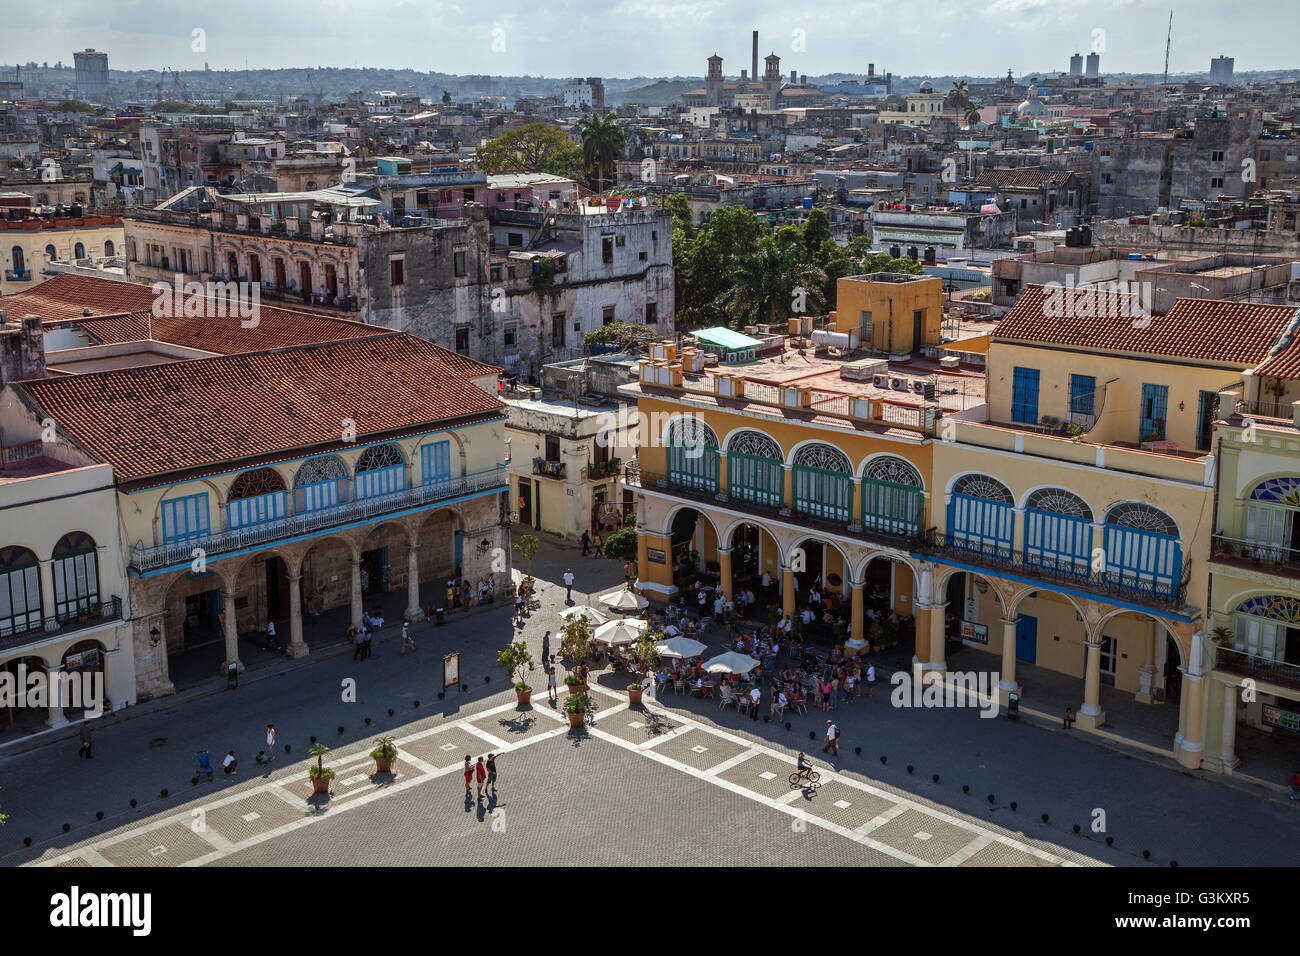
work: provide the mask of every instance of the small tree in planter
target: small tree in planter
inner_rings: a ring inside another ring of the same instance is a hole
[[[313,792],[317,794],[328,793],[331,782],[335,775],[334,769],[323,767],[323,756],[329,753],[331,749],[322,743],[318,742],[309,747],[308,754],[316,758],[318,763],[309,767],[309,777],[313,786]]]
[[[387,773],[392,772],[393,763],[397,756],[398,750],[391,735],[384,735],[376,741],[376,748],[372,750],[370,755],[376,762],[376,773]]]
[[[587,694],[583,692],[570,695],[564,704],[564,709],[569,718],[571,728],[578,728],[584,725],[586,714],[590,706]]]
[[[641,704],[645,678],[659,668],[662,657],[656,647],[665,637],[659,630],[647,628],[630,649],[629,658],[632,663],[633,672],[637,675],[638,680],[628,686],[629,704]]]
[[[525,673],[534,670],[535,662],[524,642],[516,642],[499,652],[497,660],[499,665],[503,667],[514,684],[519,705],[525,706],[530,704],[532,687],[524,680]]]
[[[561,657],[575,665],[595,655],[593,642],[594,628],[585,614],[577,614],[569,617],[560,632],[561,640],[560,645]],[[566,683],[570,683],[567,676]]]
[[[880,619],[872,622],[870,630],[871,642],[873,646],[873,650],[879,650],[884,647],[886,634],[884,625]]]

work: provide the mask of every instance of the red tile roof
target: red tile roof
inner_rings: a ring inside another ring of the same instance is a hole
[[[972,187],[976,189],[984,188],[1003,189],[1038,189],[1046,185],[1057,187],[1065,185],[1071,175],[1071,170],[1055,169],[1040,167],[1023,167],[1010,169],[986,169],[981,172]]]
[[[154,295],[150,285],[64,273],[46,280],[36,287],[4,298],[0,305],[11,320],[31,314],[39,315],[45,323],[81,317],[85,308],[90,308],[94,315],[118,314],[151,309]]]
[[[17,383],[64,432],[113,466],[119,483],[144,486],[276,460],[345,447],[341,439],[345,418],[355,421],[358,443],[430,430],[452,423],[501,419],[505,405],[470,381],[500,371],[403,332],[389,332],[377,337]]]
[[[1036,285],[1028,287],[1017,299],[1012,309],[996,326],[992,338],[997,342],[1016,342],[1084,348],[1091,350],[1186,358],[1249,368],[1262,361],[1300,313],[1292,307],[1206,299],[1178,299],[1167,313],[1148,317],[1132,311],[1134,295],[1083,288],[1048,288]]]

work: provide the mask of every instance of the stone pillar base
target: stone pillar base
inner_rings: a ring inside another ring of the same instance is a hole
[[[1203,762],[1203,744],[1193,744],[1188,742],[1180,734],[1175,737],[1175,756],[1179,764],[1190,769],[1197,769],[1201,767]]]
[[[70,723],[64,715],[60,714],[57,718],[50,718],[46,720],[46,726],[55,729],[66,726]]]
[[[404,611],[404,619],[413,623],[425,620],[425,614],[422,608],[409,608]]]
[[[1095,714],[1087,714],[1080,708],[1076,713],[1075,725],[1083,729],[1094,730],[1099,729],[1105,721],[1105,715],[1104,711],[1100,710]]]
[[[308,645],[304,642],[290,643],[287,650],[288,657],[292,659],[296,659],[307,656],[310,652]]]
[[[1205,755],[1200,764],[1200,768],[1208,771],[1230,775],[1240,763],[1240,758],[1234,754],[1227,760],[1221,755]]]
[[[230,660],[226,660],[221,664],[219,672],[221,676],[226,676],[228,673],[229,667],[232,662]],[[242,661],[234,661],[237,668],[237,673],[244,673],[245,667]]]

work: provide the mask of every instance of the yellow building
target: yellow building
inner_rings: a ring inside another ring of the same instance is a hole
[[[1215,459],[1211,452],[1218,395],[1267,358],[1290,333],[1293,308],[1181,299],[1163,316],[1144,315],[1137,299],[1120,294],[1030,287],[995,329],[983,368],[960,343],[937,344],[941,303],[923,279],[871,276],[840,279],[835,330],[856,333],[875,347],[840,358],[805,350],[708,372],[690,351],[662,344],[641,367],[636,393],[644,422],[639,459],[628,471],[640,527],[640,588],[649,595],[672,597],[688,578],[712,573],[734,591],[740,553],[746,582],[766,571],[779,583],[783,612],[795,611],[798,572],[821,580],[843,601],[846,632],[859,640],[867,631],[863,606],[888,583],[888,609],[914,620],[913,670],[923,681],[945,677],[949,642],[992,654],[1004,702],[1014,693],[1046,711],[1077,710],[1077,726],[1095,730],[1107,723],[1102,691],[1129,710],[1139,704],[1165,745],[1143,744],[1192,768],[1200,765],[1205,740],[1207,563],[1213,526]]]
[[[124,232],[121,216],[30,216],[20,219],[0,219],[0,254],[3,258],[3,271],[0,275],[0,297],[20,293],[40,284],[48,278],[43,269],[48,262],[64,262],[121,255],[124,250]]]

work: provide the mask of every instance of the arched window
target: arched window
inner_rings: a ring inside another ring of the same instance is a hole
[[[55,597],[55,614],[61,620],[94,610],[99,602],[96,543],[90,536],[81,532],[73,532],[60,539],[53,551],[52,569]]]
[[[967,474],[958,479],[954,486],[948,509],[948,542],[956,547],[1010,558],[1014,541],[1014,498],[1007,487],[992,477],[980,474]]]
[[[354,499],[359,500],[377,498],[402,492],[406,489],[405,462],[399,450],[391,444],[381,444],[366,449],[357,462]]]
[[[716,433],[702,419],[692,415],[685,415],[673,419],[666,430],[665,439],[669,483],[673,486],[715,493],[718,489],[719,468],[718,441]]]
[[[1165,597],[1174,597],[1181,585],[1181,547],[1176,523],[1162,510],[1143,503],[1125,503],[1115,507],[1107,514],[1105,531],[1106,575],[1108,580],[1139,591]]]
[[[45,247],[45,254],[48,262],[52,262],[57,261],[57,253],[54,244],[50,244]]]
[[[115,255],[115,247],[112,240],[105,240],[104,247],[104,256],[109,257]]]
[[[1026,563],[1087,577],[1091,570],[1092,511],[1085,501],[1077,495],[1065,489],[1050,488],[1037,490],[1030,495],[1025,508],[1025,541],[1024,554]]]
[[[77,242],[74,246],[74,259],[79,260],[85,258],[85,247],[83,243]]]
[[[904,459],[892,456],[881,456],[868,463],[862,480],[863,524],[866,529],[898,536],[915,536],[922,531],[923,501],[923,481],[917,469]]]
[[[263,468],[240,474],[231,485],[228,495],[227,513],[229,530],[271,523],[286,518],[286,497],[284,481],[275,469]]]
[[[1233,648],[1238,651],[1268,660],[1285,661],[1289,632],[1300,632],[1300,599],[1287,595],[1261,595],[1249,598],[1238,605],[1233,616]]]
[[[1251,492],[1246,506],[1244,536],[1250,544],[1246,546],[1253,557],[1274,562],[1286,562],[1294,559],[1300,549],[1293,547],[1293,534],[1296,529],[1296,516],[1300,506],[1300,477],[1282,476],[1261,481]]]
[[[345,466],[337,456],[324,456],[310,459],[302,463],[294,477],[294,513],[305,513],[333,507],[347,501],[347,475]]]
[[[15,245],[11,251],[13,272],[17,274],[22,274],[25,270],[25,259],[23,250],[21,246]]]
[[[38,557],[31,550],[14,546],[0,548],[0,639],[34,630],[42,626],[42,611]]]
[[[847,456],[837,448],[823,443],[812,443],[802,447],[796,452],[792,469],[793,507],[814,517],[837,522],[849,522],[852,516],[852,481],[853,467]]]
[[[728,441],[728,494],[735,499],[776,507],[783,503],[784,487],[783,456],[779,445],[765,434],[752,430],[744,430],[732,435]]]

